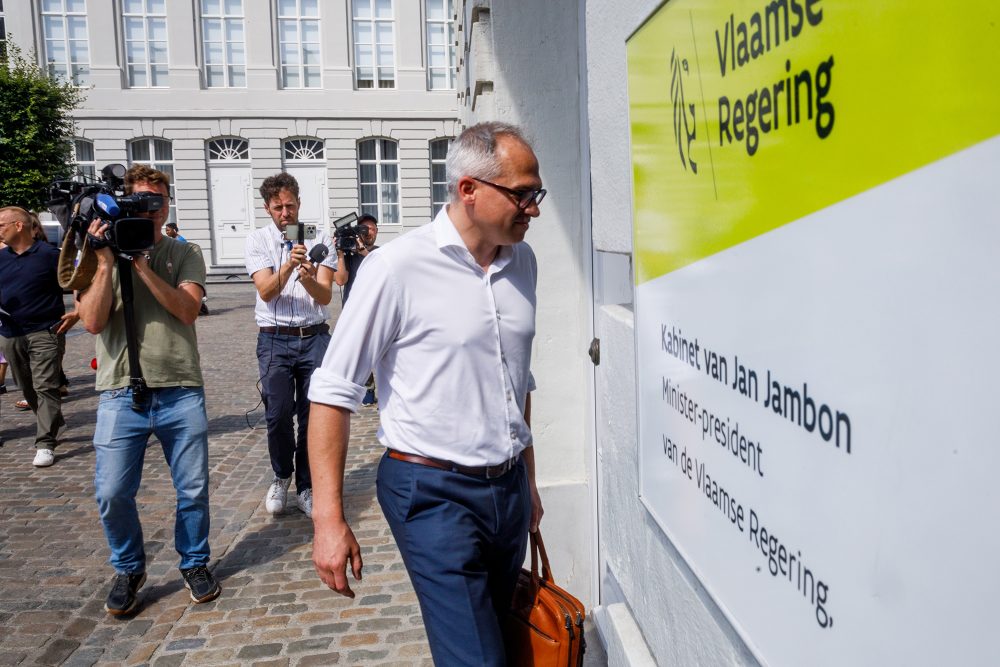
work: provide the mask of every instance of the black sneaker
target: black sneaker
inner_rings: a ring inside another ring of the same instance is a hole
[[[181,573],[185,581],[185,586],[189,589],[191,599],[196,603],[202,603],[211,601],[218,597],[221,593],[221,588],[209,570],[204,566],[196,566],[188,569],[181,569]]]
[[[146,580],[146,572],[119,574],[115,575],[111,589],[106,600],[105,610],[111,614],[117,616],[127,615],[133,612],[137,605],[137,591],[142,587]]]

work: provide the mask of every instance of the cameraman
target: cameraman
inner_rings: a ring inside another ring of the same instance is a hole
[[[354,252],[346,253],[338,247],[337,256],[337,269],[333,276],[337,285],[343,287],[342,301],[345,305],[361,264],[371,251],[379,247],[375,243],[378,232],[377,219],[369,214],[363,214],[358,221],[359,233],[357,239],[357,248]]]
[[[307,396],[311,374],[321,363],[330,339],[327,308],[332,296],[333,269],[331,256],[317,264],[309,258],[320,244],[329,249],[331,241],[323,231],[301,244],[288,227],[292,225],[299,229],[299,187],[295,178],[286,172],[267,177],[259,188],[265,210],[274,222],[249,233],[246,242],[246,268],[257,290],[255,317],[259,332],[256,351],[268,434],[268,447],[274,478],[265,496],[265,510],[275,515],[285,512],[291,479],[294,472],[298,508],[308,516],[312,515],[312,487],[306,442],[309,408]],[[294,429],[293,414],[298,422],[298,433]]]
[[[125,174],[125,193],[156,193],[164,199],[162,209],[138,215],[153,220],[154,248],[131,258],[135,328],[141,369],[149,389],[141,410],[133,409],[127,339],[119,274],[115,255],[107,245],[97,250],[97,268],[91,285],[78,293],[78,311],[87,331],[98,335],[96,350],[98,368],[96,388],[101,391],[94,437],[96,457],[95,487],[99,511],[116,573],[104,608],[114,616],[132,613],[137,604],[137,592],[146,580],[143,538],[135,498],[140,482],[146,445],[151,434],[158,437],[177,492],[174,545],[181,558],[180,570],[193,602],[200,603],[216,599],[222,590],[207,567],[209,560],[209,489],[207,419],[195,324],[204,291],[206,270],[199,246],[164,237],[161,229],[169,213],[169,175],[138,163]],[[95,218],[88,231],[98,242],[106,240],[107,223]]]

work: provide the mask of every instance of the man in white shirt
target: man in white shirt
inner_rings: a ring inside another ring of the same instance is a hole
[[[321,243],[328,249],[333,245],[325,232],[319,230],[315,238],[299,243],[289,226],[298,224],[300,201],[297,180],[286,172],[266,178],[260,187],[265,209],[274,222],[249,234],[246,243],[246,267],[257,289],[255,317],[259,330],[256,353],[258,360],[268,433],[268,446],[274,477],[265,497],[265,509],[275,515],[285,512],[289,485],[294,472],[299,509],[312,516],[312,487],[306,437],[309,412],[308,394],[310,377],[321,361],[330,339],[326,308],[331,299],[335,256],[329,255],[321,262],[310,261],[310,256]],[[293,414],[297,418],[298,434],[293,427]]]
[[[486,122],[466,129],[453,143],[446,162],[450,202],[431,223],[372,253],[360,268],[355,291],[345,307],[321,367],[314,373],[309,396],[313,403],[309,431],[310,453],[315,481],[314,563],[322,581],[339,593],[354,598],[345,573],[349,561],[356,581],[361,579],[362,563],[359,545],[345,519],[342,500],[344,468],[351,412],[356,411],[370,370],[374,368],[380,392],[380,442],[388,448],[378,468],[378,496],[417,593],[434,661],[442,665],[505,665],[501,626],[525,553],[528,531],[535,531],[543,513],[534,478],[529,392],[535,388],[529,365],[535,326],[536,259],[523,239],[544,195],[535,155],[516,126]]]

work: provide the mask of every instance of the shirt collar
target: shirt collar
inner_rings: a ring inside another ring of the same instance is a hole
[[[268,231],[268,235],[275,241],[282,244],[285,240],[284,235],[272,221],[267,225]]]
[[[450,247],[456,248],[460,255],[473,264],[477,264],[448,214],[449,205],[444,205],[432,222],[438,248],[443,249]],[[513,246],[502,246],[491,264],[491,268],[496,271],[503,269],[510,261],[513,255]]]

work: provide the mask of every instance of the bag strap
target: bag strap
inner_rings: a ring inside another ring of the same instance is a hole
[[[141,413],[146,407],[146,402],[148,398],[148,389],[141,369],[138,343],[135,323],[132,260],[120,255],[117,260],[124,314],[124,319],[126,334],[126,343],[130,376],[130,387],[132,391],[132,409]]]
[[[531,552],[531,574],[533,581],[537,584],[540,579],[551,583],[554,581],[552,576],[548,558],[545,549],[540,530],[540,528],[533,533],[529,533],[530,546]],[[539,579],[539,554],[541,563],[541,576]]]

